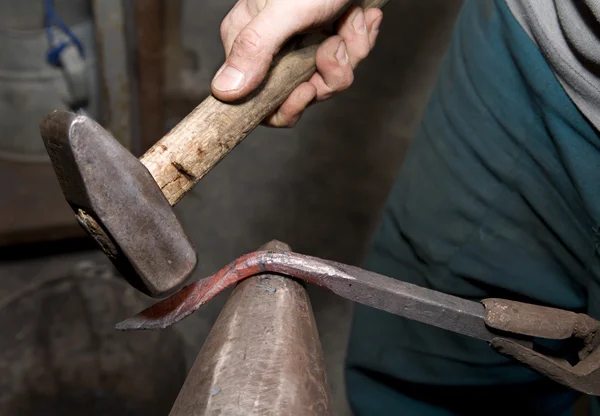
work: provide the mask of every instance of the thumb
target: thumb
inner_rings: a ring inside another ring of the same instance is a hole
[[[269,69],[274,56],[288,39],[298,31],[302,29],[298,24],[290,20],[289,13],[278,13],[276,8],[268,6],[258,14],[236,35],[226,61],[216,74],[211,85],[213,93],[217,98],[226,101],[239,99],[247,95],[261,83]],[[226,38],[230,34],[224,33],[222,37]]]

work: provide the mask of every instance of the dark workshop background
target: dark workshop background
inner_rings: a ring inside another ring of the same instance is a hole
[[[41,140],[36,132],[43,103],[53,103],[56,97],[39,98],[52,91],[6,76],[0,78],[0,190],[0,240],[2,247],[0,277],[0,415],[61,414],[131,414],[166,414],[189,368],[227,296],[218,299],[169,331],[119,334],[111,326],[150,302],[118,280],[105,257],[79,238],[79,230],[55,183],[47,160],[28,160],[27,155],[40,151]],[[359,265],[407,146],[419,122],[460,5],[460,0],[394,0],[387,6],[377,47],[357,71],[354,87],[337,97],[310,108],[295,128],[278,130],[259,127],[185,197],[175,210],[198,250],[200,261],[195,278],[211,274],[236,257],[276,238],[283,241],[299,252]],[[127,15],[149,20],[138,22],[138,44],[126,50],[151,64],[162,56],[151,49],[159,42],[172,42],[174,27],[180,29],[181,53],[176,55],[177,46],[168,50],[164,83],[153,82],[161,77],[149,65],[126,69],[138,75],[131,80],[130,90],[138,97],[138,104],[116,110],[114,101],[104,105],[104,111],[119,115],[129,111],[139,122],[129,128],[141,148],[157,139],[156,123],[166,131],[206,96],[212,76],[223,60],[218,26],[234,0],[172,1],[156,20],[149,0],[146,8],[129,7]],[[310,294],[323,346],[336,415],[349,414],[344,391],[342,367],[352,309],[351,303],[311,287]],[[104,76],[97,91],[113,94],[119,83],[119,56],[104,56]],[[0,37],[8,39],[16,21],[10,15],[24,12],[16,0],[0,0]],[[0,41],[0,73],[12,75],[16,72],[6,55],[18,53]],[[110,27],[121,27],[110,19],[110,10],[96,10],[96,14],[109,16],[95,35],[119,41]],[[104,0],[102,8],[116,2]],[[164,32],[152,27],[160,24]],[[38,21],[33,18],[33,33]]]

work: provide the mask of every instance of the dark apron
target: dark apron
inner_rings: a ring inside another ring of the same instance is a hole
[[[395,183],[364,267],[391,277],[477,301],[485,297],[502,297],[588,313],[600,319],[598,239],[600,220],[600,136],[569,99],[533,42],[529,39],[502,0],[470,0],[464,4],[434,90],[419,129]],[[409,415],[494,414],[561,415],[570,410],[576,395],[492,351],[486,343],[357,305],[350,339],[346,373],[348,397],[356,415]]]

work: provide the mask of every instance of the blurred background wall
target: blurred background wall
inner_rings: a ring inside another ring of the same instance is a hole
[[[200,263],[194,278],[209,275],[243,253],[254,250],[273,238],[286,242],[296,251],[359,266],[390,188],[424,108],[461,4],[460,0],[393,0],[386,8],[378,43],[371,55],[357,70],[354,85],[345,93],[309,109],[294,129],[258,128],[188,194],[175,210],[199,252]],[[0,205],[0,238],[3,242],[0,267],[0,370],[4,375],[0,384],[0,414],[35,414],[30,397],[42,398],[48,414],[68,414],[65,408],[54,413],[48,410],[85,396],[76,406],[96,406],[98,414],[164,414],[226,299],[227,293],[171,330],[159,333],[113,333],[112,325],[150,302],[119,282],[107,260],[80,236],[46,161],[28,162],[0,155],[0,187],[4,196]],[[132,118],[126,132],[137,140],[131,147],[140,151],[172,126],[208,94],[210,79],[224,59],[219,36],[219,23],[235,2],[231,0],[180,1],[160,22],[169,41],[178,43],[165,53],[167,59],[164,84],[152,83],[156,74],[145,74],[143,80],[133,77],[124,95],[110,79],[99,80],[97,87],[105,94],[98,117],[115,124],[115,102]],[[336,415],[349,414],[345,398],[342,367],[353,304],[310,286],[309,291],[322,342]],[[28,130],[21,140],[41,144],[34,132],[40,117],[14,98],[4,113],[0,113],[0,126],[5,126],[17,113]],[[158,59],[152,48],[157,31],[145,31],[122,49],[149,62]],[[157,132],[153,125],[153,85],[166,96]],[[122,23],[106,10],[94,10],[107,16],[100,29],[119,28]],[[92,63],[107,73],[106,62],[121,62],[118,57],[105,55]],[[6,127],[1,127],[0,143],[14,142],[15,135]],[[125,19],[136,13],[135,0],[127,1]],[[94,393],[77,394],[74,385],[91,386]],[[1,40],[15,35],[5,21]],[[113,65],[112,75],[132,69]],[[140,397],[125,404],[117,398]],[[34,19],[32,31],[37,34],[39,20]],[[0,44],[0,52],[8,50],[6,41]],[[60,78],[55,69],[42,68]],[[154,413],[148,413],[149,400],[152,404]],[[12,10],[0,8],[0,16]],[[177,35],[166,33],[175,27]]]

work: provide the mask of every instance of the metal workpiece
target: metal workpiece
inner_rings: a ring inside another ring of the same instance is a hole
[[[596,336],[600,323],[588,316],[558,309],[500,299],[487,299],[477,302],[446,294],[381,275],[352,266],[300,254],[278,250],[262,250],[242,256],[212,276],[188,285],[175,294],[116,325],[117,329],[126,330],[165,328],[176,323],[195,311],[228,287],[246,278],[268,272],[296,278],[321,287],[352,301],[423,323],[488,342],[495,351],[518,361],[541,374],[563,385],[590,395],[600,395],[600,354],[597,347],[600,340]],[[558,351],[545,350],[539,339],[554,340],[567,340],[566,346]]]
[[[240,282],[232,292],[201,349],[171,411],[170,416],[214,415],[218,414],[234,416],[270,415],[303,416],[331,414],[330,401],[322,350],[309,298],[305,288],[299,281],[278,275],[263,273]],[[285,250],[290,248],[281,242],[273,241],[264,247]]]
[[[167,327],[179,321],[195,311],[228,287],[246,278],[259,273],[270,272],[294,277],[328,290],[346,299],[425,323],[483,340],[488,341],[497,335],[484,325],[484,307],[480,303],[467,300],[401,281],[352,266],[301,254],[276,250],[262,250],[242,256],[210,277],[202,279],[185,287],[170,297],[154,305],[137,315],[118,324],[117,329],[151,329]]]

